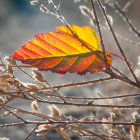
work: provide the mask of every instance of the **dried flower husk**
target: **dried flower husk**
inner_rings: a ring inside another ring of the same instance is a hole
[[[37,85],[33,84],[29,83],[31,84],[26,84],[26,86],[34,90],[38,90],[39,87]]]
[[[32,70],[33,74],[35,75],[35,79],[36,79],[41,82],[45,82],[46,81],[42,74],[39,72],[35,70]]]
[[[37,103],[37,101],[33,101],[31,104],[32,109],[36,112],[39,113],[39,109]]]

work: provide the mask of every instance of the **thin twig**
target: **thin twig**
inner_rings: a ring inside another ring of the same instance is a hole
[[[113,79],[116,78],[133,86],[140,88],[140,84],[138,83],[136,83],[132,81],[127,77],[123,75],[123,77],[116,74],[111,71],[107,71],[105,70],[103,71],[111,76],[111,77],[103,79],[96,80],[92,81],[82,82],[75,83],[62,85],[63,86],[59,85],[61,86],[54,86],[51,88],[55,88],[59,89],[64,87],[68,87],[82,85],[87,85],[88,84],[100,82]],[[44,88],[45,89],[50,89],[50,87],[47,87],[43,85],[39,82],[40,85],[41,84]],[[38,82],[37,80],[32,77],[27,73],[30,78],[31,78],[37,82]],[[26,74],[26,72],[21,69],[20,67],[24,67],[24,65],[22,66],[18,66],[20,69],[21,70]],[[121,75],[123,74],[119,71],[116,71],[122,74]],[[113,68],[115,68],[114,66]],[[43,90],[42,88],[41,90]],[[26,65],[25,66],[26,68]]]
[[[107,81],[115,78],[113,77],[107,77],[109,78],[105,78],[96,80],[81,82],[73,83],[61,85],[55,86],[52,87],[58,89],[67,87],[78,86],[91,84],[101,82]],[[50,89],[48,88],[47,88],[45,89]]]
[[[60,95],[55,89],[55,88],[50,85],[46,80],[45,82],[50,88],[50,90],[51,88],[53,92],[54,91],[61,100],[65,103],[66,103],[65,99],[61,96]]]
[[[103,13],[106,20],[111,31],[115,41],[116,42],[119,49],[128,67],[130,71],[137,83],[139,82],[131,67],[128,61],[122,48],[116,36],[110,23],[108,18],[107,17],[105,10],[102,5],[101,1],[99,0],[97,0],[100,7]]]
[[[47,122],[43,121],[45,122],[41,121],[27,121],[26,123],[24,122],[15,123],[7,124],[1,124],[0,127],[4,127],[5,126],[6,127],[18,125],[29,124],[31,125],[36,124],[40,125],[45,124],[68,124],[66,125],[71,124],[99,124],[114,125],[122,125],[129,126],[133,125],[136,126],[140,126],[140,123],[126,122],[128,123],[124,122],[110,122],[106,121],[108,122],[102,121],[82,121],[84,122],[80,121],[55,121]]]
[[[12,97],[8,98],[4,103],[3,101],[0,105],[0,110],[7,104],[17,98],[15,97]]]
[[[138,88],[140,88],[140,85],[139,83],[140,82],[136,83],[132,81],[127,78],[124,77],[117,74],[116,74],[110,70],[109,71],[105,70],[104,71],[104,72],[110,75],[111,75],[117,79],[124,82],[129,84]]]
[[[45,86],[37,80],[31,76],[31,75],[26,72],[20,67],[17,66],[19,65],[16,65],[18,69],[24,73],[28,76],[33,80],[35,81],[40,85],[45,88],[48,88]],[[63,102],[66,102],[59,94],[47,81],[44,82],[56,93]]]
[[[99,98],[89,97],[91,98],[83,97],[76,97],[62,96],[64,99],[81,100],[106,100],[115,99],[119,98],[117,99],[124,98],[133,97],[140,96],[140,93],[135,93],[137,94],[129,94],[118,96],[105,97]],[[39,96],[37,96],[37,95],[32,93],[32,94],[29,93],[27,94],[33,98],[26,97],[24,96],[20,96],[12,95],[14,97],[27,100],[32,100],[30,101],[34,100],[38,100],[38,99],[43,101],[44,99]],[[47,94],[47,96],[59,98],[57,97],[59,96],[51,94]],[[46,96],[46,93],[45,92],[41,92],[37,91],[41,94],[45,94]],[[9,94],[5,93],[5,95],[11,95]]]
[[[136,45],[134,46],[140,47],[140,42],[133,41],[129,39],[125,38],[119,34],[117,32],[115,35],[122,40],[133,45]],[[101,29],[102,29],[110,33],[112,32],[107,28],[105,26],[101,25]]]
[[[25,120],[17,115],[17,114],[14,113],[5,107],[2,107],[7,111],[11,113],[9,114],[11,114],[17,118],[18,119],[24,122],[25,124],[26,122],[26,120]],[[6,106],[6,105],[5,104],[5,106]]]
[[[140,32],[138,32],[138,29],[134,26],[125,13],[125,12],[122,11],[118,3],[119,2],[114,1],[114,6],[118,12],[122,15],[126,22],[130,27],[135,34],[140,38]]]
[[[47,120],[51,121],[49,120],[56,121],[58,120],[52,117],[48,116],[47,116],[43,114],[34,112],[27,111],[14,107],[6,105],[6,107],[17,110],[18,113],[18,110],[21,114],[21,112],[25,114],[31,114],[31,115],[39,117],[43,119]]]
[[[71,106],[84,107],[94,107],[109,108],[115,108],[113,107],[117,108],[121,108],[124,109],[124,108],[128,109],[133,108],[140,108],[140,105],[102,105],[98,104],[86,103],[67,103],[69,102],[65,103],[52,101],[45,100],[41,100],[37,99],[37,101],[41,103],[45,103],[57,105],[60,105],[65,106],[63,105],[67,106]]]
[[[89,101],[94,100],[104,100],[117,99],[126,98],[133,97],[140,96],[140,93],[135,93],[137,94],[129,94],[117,96],[106,97],[98,98],[90,97],[92,98],[82,97],[72,97],[62,96],[63,98],[68,99],[81,100],[91,100]],[[55,97],[54,95],[50,95],[50,96],[54,96]]]
[[[71,28],[70,28],[68,23],[64,17],[64,15],[63,17],[61,13],[60,15],[59,7],[55,6],[53,2],[51,1],[53,0],[50,0],[50,3],[56,13],[59,17],[59,18],[65,25],[75,38],[79,40],[77,41],[81,41],[79,42],[89,50],[92,52],[93,52],[93,49],[92,49],[85,44],[78,36],[76,33],[75,34]]]
[[[46,88],[46,86],[45,86],[37,80],[31,76],[31,75],[26,72],[20,67],[17,65],[16,66],[17,68],[29,77],[34,81],[36,82],[43,87]]]
[[[122,76],[129,80],[130,80],[128,77],[115,67],[113,66],[110,67],[117,72]]]
[[[102,34],[100,28],[100,24],[97,16],[96,11],[93,0],[91,0],[92,7],[95,17],[96,23],[97,25],[100,38],[103,51],[103,53],[105,61],[106,69],[110,70],[109,69],[110,67],[107,61],[107,58],[104,44]]]
[[[38,124],[37,124],[26,137],[24,140],[27,140],[34,132],[37,128],[38,126]]]

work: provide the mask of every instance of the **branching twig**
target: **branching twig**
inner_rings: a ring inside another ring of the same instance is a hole
[[[124,51],[123,51],[121,46],[116,36],[110,23],[108,18],[107,17],[105,10],[102,5],[102,4],[100,0],[97,0],[100,7],[106,20],[111,31],[115,41],[116,42],[119,49],[128,67],[133,76],[137,83],[139,83],[139,82],[131,67],[125,55]]]
[[[27,121],[29,122],[24,123],[26,122],[13,123],[9,124],[1,124],[0,127],[4,127],[5,126],[6,127],[18,125],[27,124],[33,125],[38,124],[36,125],[47,124],[66,124],[64,125],[68,124],[66,125],[71,124],[99,124],[114,125],[123,125],[130,126],[132,125],[136,126],[140,126],[140,123],[135,123],[131,122],[133,123],[118,122],[108,122],[98,121],[100,122],[96,121],[82,121],[84,122],[80,121],[73,121],[75,122],[71,121],[57,121],[53,122],[52,121],[50,122],[33,121]]]
[[[38,126],[38,123],[31,131],[24,140],[26,140],[34,133]]]
[[[104,44],[101,31],[100,28],[100,24],[97,16],[96,11],[93,0],[91,0],[92,7],[95,17],[96,23],[97,25],[100,38],[103,51],[105,61],[106,69],[109,70],[109,65],[107,61],[107,58]]]
[[[127,16],[123,10],[120,9],[122,8],[120,8],[118,3],[115,1],[114,2],[114,6],[118,12],[122,15],[126,22],[130,27],[135,34],[140,38],[140,32],[138,30],[132,23]]]

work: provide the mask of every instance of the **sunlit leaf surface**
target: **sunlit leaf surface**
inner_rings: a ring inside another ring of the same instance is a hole
[[[36,67],[39,69],[37,70],[46,71],[50,71],[58,73],[65,74],[66,72],[82,74],[86,74],[88,72],[98,72],[102,71],[105,66],[105,62],[103,52],[99,47],[100,46],[99,39],[97,35],[91,27],[81,27],[74,25],[70,25],[69,28],[65,26],[59,27],[58,27],[56,32],[53,32],[36,34],[34,39],[31,40],[25,44],[19,49],[13,53],[11,57],[15,59],[20,60],[22,63],[31,65],[32,67]],[[109,65],[112,65],[112,59],[108,52],[106,50],[107,57],[107,61]]]

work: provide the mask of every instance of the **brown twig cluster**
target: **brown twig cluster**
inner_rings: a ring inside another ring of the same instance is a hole
[[[14,117],[14,121],[10,123],[1,123],[0,126],[1,128],[18,126],[31,125],[32,129],[27,135],[24,139],[26,140],[30,138],[34,133],[39,136],[44,140],[47,139],[46,136],[49,131],[54,130],[60,135],[62,139],[66,140],[70,140],[73,135],[76,135],[80,137],[89,137],[93,139],[134,139],[138,140],[140,133],[140,116],[137,111],[140,110],[140,104],[136,104],[132,103],[126,104],[130,102],[123,103],[123,101],[136,98],[136,97],[140,96],[140,93],[127,94],[123,95],[106,97],[99,93],[97,93],[98,97],[84,97],[62,96],[60,93],[61,89],[68,87],[73,87],[91,84],[100,83],[113,80],[119,80],[126,84],[132,85],[132,88],[136,88],[140,89],[140,82],[137,77],[133,70],[121,45],[118,40],[118,35],[116,35],[112,27],[109,17],[106,13],[105,9],[101,0],[94,1],[90,0],[92,11],[91,11],[85,6],[80,7],[81,11],[85,13],[94,23],[93,23],[98,30],[105,59],[106,69],[102,72],[108,75],[106,77],[88,81],[59,85],[51,86],[48,82],[44,77],[39,71],[33,70],[29,67],[24,65],[18,65],[15,60],[14,60],[9,57],[6,58],[7,63],[4,63],[0,58],[0,88],[1,86],[0,95],[0,110],[2,113],[0,119],[5,119],[10,116]],[[106,28],[100,24],[97,12],[96,11],[95,3],[97,3],[103,14],[108,26],[106,29],[109,27],[114,39],[127,67],[129,72],[132,76],[134,77],[130,78],[119,69],[114,66],[109,66],[107,62],[104,41],[102,33],[102,28]],[[68,23],[62,15],[59,10],[61,4],[61,0],[56,4],[51,0],[44,1],[34,0],[30,4],[35,5],[40,4],[40,10],[48,14],[55,16],[59,19],[68,27]],[[15,69],[22,72],[26,76],[32,79],[35,84],[25,84],[17,79],[14,73]],[[74,108],[82,108],[79,112],[79,117],[74,117],[70,111],[68,115],[61,112],[62,107],[67,108],[73,107]],[[20,108],[16,106],[11,105],[12,102],[16,102],[17,100],[28,101],[32,111]],[[91,111],[90,113],[87,111],[89,107],[97,112],[102,108],[107,117],[97,115]],[[126,18],[123,12],[122,14],[121,8],[112,1],[106,1],[105,5],[106,4],[114,4],[114,7]],[[50,113],[43,113],[39,106],[43,104],[47,105],[48,109]],[[36,120],[29,119],[25,119],[29,116],[33,116]],[[29,69],[32,71],[32,75],[28,73],[25,69]],[[78,36],[71,31],[74,36],[78,38]],[[52,7],[52,11],[47,8]],[[129,24],[129,20],[125,21]],[[131,29],[134,25],[130,25]],[[84,115],[81,114],[84,112]],[[137,32],[133,31],[137,34]],[[100,105],[99,100],[101,103]]]

